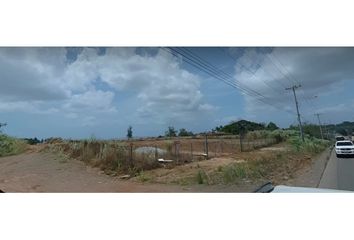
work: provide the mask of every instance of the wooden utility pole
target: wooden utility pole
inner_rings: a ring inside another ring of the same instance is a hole
[[[321,138],[324,139],[323,134],[322,127],[319,115],[321,114],[317,113],[314,115],[316,115],[319,123],[320,132],[321,134]]]
[[[300,134],[303,142],[304,140],[305,142],[304,138],[303,128],[302,126],[301,119],[299,111],[297,98],[296,95],[296,89],[301,87],[301,85],[295,85],[293,86],[285,89],[288,90],[292,90],[294,95],[295,102],[297,113],[298,120],[299,124]]]

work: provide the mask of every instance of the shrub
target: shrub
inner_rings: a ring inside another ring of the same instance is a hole
[[[223,167],[221,173],[222,171],[222,175],[224,183],[231,183],[236,182],[241,179],[246,178],[248,174],[247,173],[247,166],[248,165],[240,163],[242,164],[233,164]]]
[[[26,147],[26,142],[22,140],[17,139],[3,134],[1,134],[0,137],[0,157],[5,156],[13,155],[21,153],[25,151]]]

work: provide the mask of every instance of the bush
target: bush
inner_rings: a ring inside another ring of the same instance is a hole
[[[18,154],[24,152],[26,148],[26,144],[25,141],[21,140],[2,134],[0,136],[0,157]]]
[[[294,136],[288,139],[295,151],[300,152],[300,151],[312,154],[316,154],[321,152],[329,146],[330,142],[331,141],[319,139],[312,137],[305,136],[305,141],[304,141],[298,136]]]
[[[248,174],[247,167],[247,165],[245,164],[233,164],[223,167],[222,173],[223,177],[224,183],[230,183],[237,182],[238,180],[246,178]]]

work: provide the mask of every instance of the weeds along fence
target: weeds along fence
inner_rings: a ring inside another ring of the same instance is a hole
[[[116,171],[124,173],[129,173],[152,169],[160,167],[172,167],[194,161],[199,161],[215,157],[219,157],[237,153],[241,151],[250,151],[262,147],[271,145],[277,142],[275,138],[253,139],[244,138],[241,142],[239,138],[212,138],[200,137],[202,138],[178,139],[176,138],[160,140],[130,141],[105,141],[89,140],[77,141],[69,140],[47,145],[46,149],[55,152],[59,152],[70,158],[74,158],[82,161],[89,165],[100,168],[106,171]]]

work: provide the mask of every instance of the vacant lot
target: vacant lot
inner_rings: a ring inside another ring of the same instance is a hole
[[[124,141],[99,141],[94,139],[78,141],[64,141],[60,140],[52,141],[45,145],[44,151],[49,152],[54,152],[67,158],[80,160],[91,166],[100,168],[108,174],[113,173],[134,175],[139,172],[163,167],[167,166],[163,163],[167,161],[171,163],[167,167],[173,167],[197,161],[219,157],[225,157],[237,154],[243,151],[250,151],[274,144],[277,140],[275,138],[253,139],[245,139],[241,141],[237,137],[231,136],[226,137],[212,138],[213,137],[187,138],[156,139],[151,139]]]
[[[313,158],[327,147],[328,142],[315,139],[307,139],[303,143],[296,137],[292,137],[287,140],[277,144],[273,144],[275,139],[264,140],[258,139],[248,143],[252,148],[242,151],[238,148],[236,139],[165,139],[161,140],[151,139],[140,141],[99,141],[95,140],[69,141],[56,140],[30,148],[26,153],[9,157],[0,158],[0,189],[7,191],[22,192],[34,191],[45,192],[177,192],[185,191],[192,192],[249,192],[265,182],[271,181],[275,184],[281,184],[297,181],[292,181],[300,170],[310,168],[313,162]],[[209,150],[213,143],[223,151]],[[189,149],[182,147],[190,145]]]

